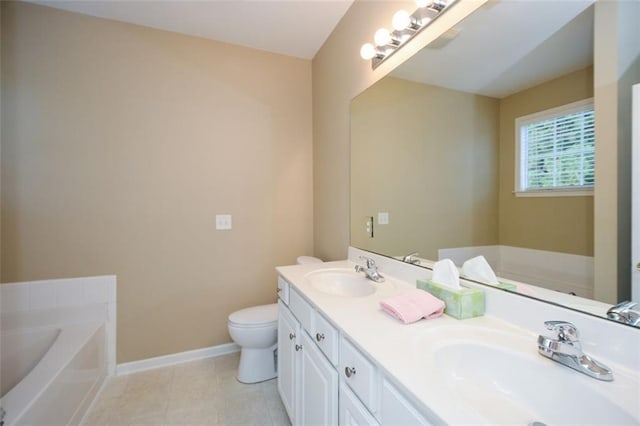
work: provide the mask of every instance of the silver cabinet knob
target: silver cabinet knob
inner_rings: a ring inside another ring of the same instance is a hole
[[[296,344],[295,346],[295,350],[298,351],[300,351],[302,349],[302,345],[300,345]]]
[[[351,377],[351,376],[356,374],[356,370],[355,367],[345,367],[345,374],[347,378]]]
[[[295,339],[296,335],[292,333],[289,334],[289,339],[291,340]]]
[[[324,340],[325,337],[323,333],[321,334],[322,333],[317,333],[316,336],[316,341],[319,342],[323,340]]]

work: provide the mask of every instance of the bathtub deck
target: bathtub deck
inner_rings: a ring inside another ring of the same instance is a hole
[[[83,424],[88,426],[113,425],[173,424],[224,425],[230,424],[257,425],[290,425],[289,420],[280,400],[275,379],[254,385],[240,384],[235,378],[239,353],[227,355],[109,379],[92,408],[85,417]]]

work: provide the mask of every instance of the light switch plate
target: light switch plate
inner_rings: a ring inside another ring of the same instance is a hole
[[[378,224],[380,225],[384,225],[389,224],[389,213],[387,212],[379,212],[378,215]]]
[[[229,214],[219,214],[217,215],[216,216],[216,230],[231,230],[232,228],[232,216]]]

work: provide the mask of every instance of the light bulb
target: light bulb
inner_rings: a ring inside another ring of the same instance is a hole
[[[386,29],[385,28],[381,28],[376,31],[376,32],[374,36],[374,40],[377,45],[380,46],[384,46],[390,43],[391,41],[391,36],[390,32]]]
[[[395,13],[392,19],[392,24],[394,29],[400,31],[405,29],[411,24],[411,19],[410,15],[407,11],[403,10],[399,10],[399,11]]]
[[[370,43],[366,43],[362,45],[360,52],[361,57],[366,60],[372,59],[376,54],[376,48]]]

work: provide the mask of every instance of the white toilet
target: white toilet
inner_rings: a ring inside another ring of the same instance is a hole
[[[256,383],[271,379],[277,376],[276,366],[277,356],[277,324],[278,314],[277,303],[252,307],[236,311],[228,316],[228,331],[234,342],[241,347],[241,353],[237,376],[238,381],[245,383]],[[297,264],[322,262],[322,260],[308,256],[300,256],[297,260]]]
[[[241,347],[241,353],[237,376],[238,381],[245,383],[255,383],[271,379],[276,376],[277,323],[278,313],[277,304],[271,304],[252,307],[237,311],[229,315],[228,322],[228,330],[233,341]]]

